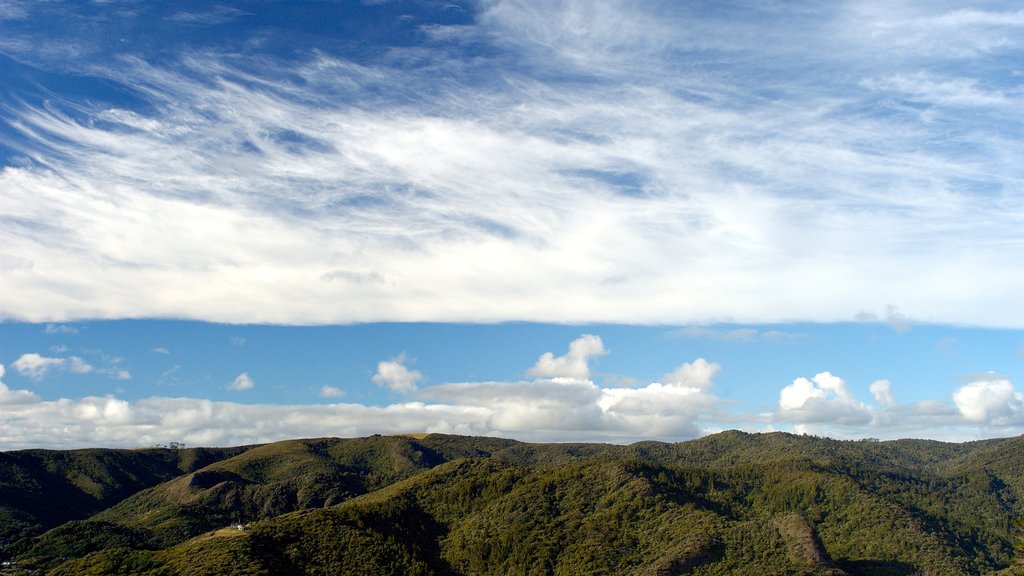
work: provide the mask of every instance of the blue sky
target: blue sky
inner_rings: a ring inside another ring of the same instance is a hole
[[[684,439],[725,428],[798,431],[848,438],[909,436],[959,440],[1024,433],[1024,395],[1016,390],[1024,357],[1024,276],[1017,265],[1023,244],[1024,12],[1012,2],[320,2],[0,2],[0,447],[243,443],[289,437],[431,430],[546,440]]]

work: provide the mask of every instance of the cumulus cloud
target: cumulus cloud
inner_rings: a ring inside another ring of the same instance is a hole
[[[355,404],[269,405],[216,402],[204,399],[158,397],[129,401],[107,396],[5,405],[0,414],[0,449],[28,447],[68,448],[97,446],[134,447],[177,441],[196,446],[252,444],[294,438],[322,436],[354,437],[375,433],[432,432],[463,434],[485,434],[491,432],[482,425],[486,418],[477,407],[433,405],[414,402],[378,407]]]
[[[597,439],[623,441],[654,437],[678,439],[698,436],[701,432],[701,422],[715,414],[720,401],[709,392],[714,377],[721,369],[720,365],[701,358],[681,365],[664,377],[665,382],[635,387],[602,387],[589,380],[588,358],[608,354],[598,336],[584,335],[572,342],[566,355],[557,358],[546,352],[529,372],[541,377],[532,381],[456,383],[430,387],[419,392],[418,397],[448,404],[477,407],[488,416],[483,425],[498,434],[537,439]]]
[[[988,429],[987,436],[995,429],[1008,436],[1024,433],[1024,394],[1018,392],[1006,376],[994,373],[978,373],[966,377],[969,381],[952,394],[952,402],[940,399],[927,399],[906,403],[897,402],[892,383],[886,379],[875,380],[867,387],[875,403],[865,404],[854,397],[844,380],[828,372],[822,372],[810,379],[798,378],[780,390],[778,405],[769,418],[772,423],[791,423],[795,431],[845,438],[870,436],[888,438],[920,437],[956,441],[977,437],[979,425]]]
[[[35,353],[27,353],[22,355],[12,363],[12,366],[17,372],[34,380],[41,380],[49,371],[63,366],[66,361],[62,358],[57,358],[45,357]]]
[[[704,431],[702,422],[719,415],[720,400],[710,392],[721,365],[699,358],[676,368],[664,382],[629,388],[602,387],[583,377],[551,377],[519,382],[475,382],[442,384],[418,390],[411,401],[378,407],[349,403],[305,405],[252,405],[187,398],[152,398],[130,401],[111,396],[43,401],[24,391],[0,396],[6,409],[0,412],[0,448],[23,447],[137,446],[181,440],[191,445],[249,444],[293,437],[366,435],[371,433],[424,432],[494,435],[541,441],[577,440],[626,442],[652,438],[675,440],[696,437]],[[378,384],[411,393],[421,376],[405,367],[403,355],[380,364]],[[578,358],[605,351],[596,339],[580,338],[570,346]],[[252,388],[252,380],[244,372],[236,378],[233,388]],[[324,398],[338,398],[343,391],[326,385],[319,392]]]
[[[733,412],[712,392],[722,365],[700,358],[681,364],[657,382],[629,387],[601,386],[586,378],[558,376],[515,382],[474,382],[450,383],[416,389],[423,376],[405,366],[406,358],[402,355],[379,364],[377,384],[412,394],[409,400],[381,407],[339,402],[305,405],[257,405],[199,399],[155,397],[129,401],[112,395],[43,400],[28,390],[11,390],[2,382],[4,367],[0,366],[0,449],[31,447],[141,446],[180,440],[192,445],[248,444],[298,437],[325,436],[361,436],[375,433],[434,432],[501,436],[540,441],[599,441],[628,442],[645,439],[679,440],[730,427],[767,430],[788,427],[795,431],[845,437],[938,437],[958,441],[971,436],[976,426],[995,427],[1010,433],[1024,430],[1024,398],[1004,375],[976,374],[952,396],[952,401],[931,400],[902,404],[896,402],[889,380],[876,380],[868,386],[875,405],[859,402],[844,380],[827,371],[810,378],[797,378],[780,390],[776,410],[770,414],[744,414]],[[575,341],[575,358],[585,358],[605,347],[583,337]],[[233,390],[253,389],[253,381],[245,371],[228,387]],[[320,397],[338,399],[345,393],[338,387],[322,386]]]
[[[878,405],[886,408],[894,406],[896,402],[891,390],[891,381],[883,379],[877,380],[871,383],[869,390]]]
[[[374,383],[395,392],[406,394],[413,392],[417,389],[417,384],[424,378],[419,371],[411,370],[404,364],[406,360],[404,353],[390,360],[378,362],[376,373],[371,378]]]
[[[35,380],[41,380],[54,371],[63,371],[75,374],[82,374],[97,373],[118,380],[131,380],[131,375],[129,371],[120,366],[122,359],[104,356],[103,360],[106,365],[99,369],[80,357],[74,355],[66,357],[47,357],[34,353],[26,353],[19,357],[11,366],[20,374]]]
[[[971,423],[1001,425],[1021,422],[1024,415],[1024,395],[1016,391],[1009,379],[993,373],[988,378],[975,380],[966,384],[953,394],[953,400],[962,417]]]
[[[712,380],[722,368],[720,364],[713,362],[708,362],[703,358],[699,358],[691,363],[685,363],[676,368],[674,371],[664,375],[662,379],[665,383],[678,386],[691,387],[706,391],[712,386]]]
[[[93,366],[89,364],[79,357],[75,356],[71,356],[65,360],[66,366],[69,371],[73,373],[80,374],[90,373],[94,370]]]
[[[820,372],[811,379],[800,377],[780,391],[778,405],[777,417],[782,420],[801,423],[829,423],[845,425],[866,424],[872,420],[871,408],[854,399],[847,388],[845,381],[829,372]]]
[[[31,403],[38,402],[39,400],[38,396],[27,390],[12,390],[7,387],[2,380],[5,374],[5,368],[3,364],[0,364],[0,405],[7,405]]]
[[[254,387],[254,383],[250,376],[245,371],[236,377],[232,383],[228,385],[228,389],[236,391],[243,391],[252,389]]]
[[[590,372],[588,362],[590,358],[603,356],[607,353],[599,336],[585,334],[570,343],[568,352],[562,356],[556,357],[550,352],[545,352],[527,372],[529,376],[585,379],[590,376]]]
[[[602,393],[592,382],[578,379],[560,378],[527,382],[487,382],[446,384],[425,389],[418,396],[425,399],[439,401],[448,405],[475,406],[488,416],[483,423],[487,428],[512,435],[530,435],[547,433],[597,431],[603,427],[603,414],[597,403]]]
[[[652,383],[638,388],[601,388],[590,380],[574,378],[551,378],[519,382],[454,383],[431,387],[419,392],[418,397],[456,406],[473,406],[487,417],[480,422],[481,427],[495,434],[529,439],[629,441],[647,438],[681,439],[695,437],[701,433],[701,422],[714,414],[719,400],[702,388],[673,384]]]
[[[345,396],[346,392],[340,388],[328,385],[323,385],[319,392],[319,396],[323,398],[339,398]]]

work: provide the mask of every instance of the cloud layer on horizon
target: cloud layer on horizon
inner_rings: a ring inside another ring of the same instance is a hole
[[[415,46],[390,46],[371,59],[307,47],[298,57],[269,54],[250,59],[215,47],[198,47],[159,61],[128,51],[114,56],[76,45],[82,38],[36,40],[10,29],[0,53],[42,69],[68,69],[125,89],[134,102],[82,98],[18,99],[0,102],[13,160],[0,169],[0,318],[39,322],[86,318],[169,317],[235,322],[319,324],[395,320],[686,323],[728,319],[745,322],[850,320],[871,315],[906,326],[910,320],[1024,328],[1018,260],[1024,238],[1023,95],[1015,58],[1024,48],[1024,16],[1014,5],[904,2],[698,10],[672,3],[566,2],[483,3],[469,25],[420,25]],[[31,18],[32,6],[14,3],[2,18]],[[193,24],[194,14],[168,21]]]
[[[772,413],[742,413],[715,395],[713,378],[723,367],[699,357],[676,367],[662,381],[628,387],[600,386],[588,378],[556,376],[513,382],[476,382],[450,383],[403,391],[413,396],[383,407],[352,403],[308,404],[248,404],[183,397],[151,397],[129,402],[112,396],[46,400],[27,390],[12,390],[3,383],[4,368],[0,364],[0,449],[35,447],[66,448],[94,446],[135,447],[181,441],[189,445],[239,445],[302,437],[333,436],[351,437],[380,433],[428,432],[500,436],[533,441],[598,441],[622,443],[643,440],[679,441],[730,428],[758,431],[782,430],[844,438],[891,438],[920,437],[957,441],[975,439],[982,430],[986,436],[1024,433],[1024,396],[1001,374],[976,374],[949,398],[899,404],[887,381],[876,381],[869,386],[876,403],[860,402],[842,379],[826,371],[811,378],[799,377],[780,389],[778,404]],[[598,336],[584,335],[570,344],[570,350],[605,350]],[[234,381],[242,391],[253,384],[245,372]],[[343,391],[327,386],[320,393],[325,398],[337,398]]]

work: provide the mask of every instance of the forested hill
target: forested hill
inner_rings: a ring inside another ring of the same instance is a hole
[[[0,452],[0,560],[14,562],[8,573],[190,575],[395,574],[481,575],[594,574],[649,576],[679,574],[1018,574],[1015,549],[1024,502],[1024,437],[957,444],[928,441],[839,441],[805,436],[727,432],[684,443],[643,442],[627,446],[596,444],[533,444],[494,438],[439,435],[297,440],[232,449],[39,451]]]

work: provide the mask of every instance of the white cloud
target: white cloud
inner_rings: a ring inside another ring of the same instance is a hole
[[[662,380],[668,384],[694,388],[705,391],[709,389],[712,385],[712,380],[722,368],[719,363],[709,362],[702,358],[698,358],[693,363],[685,363],[676,368],[674,371],[663,376]]]
[[[129,371],[119,366],[122,359],[103,356],[107,366],[98,369],[82,358],[74,355],[67,357],[45,357],[35,353],[26,353],[19,357],[11,366],[21,374],[35,380],[41,380],[52,371],[65,371],[74,374],[81,374],[98,373],[116,380],[131,380],[131,375]],[[57,348],[61,351],[67,348]]]
[[[473,407],[486,416],[478,425],[493,434],[536,440],[597,440],[623,442],[649,438],[677,439],[697,437],[702,431],[701,422],[715,415],[719,400],[699,387],[656,383],[636,388],[601,388],[589,380],[574,378],[553,378],[521,382],[491,382],[447,384],[427,388],[419,392],[418,397],[435,401],[451,406]]]
[[[372,381],[379,386],[404,394],[411,393],[417,389],[417,383],[424,378],[419,371],[408,369],[404,364],[406,360],[404,353],[393,359],[379,362],[376,373],[372,376]]]
[[[890,305],[886,305],[883,318],[884,322],[892,329],[896,332],[903,333],[910,331],[913,320],[901,312],[898,306]],[[869,311],[862,311],[855,314],[855,319],[860,322],[879,322],[879,317],[876,313]]]
[[[891,390],[891,381],[883,379],[872,382],[869,387],[870,392],[878,405],[884,408],[888,408],[897,404]]]
[[[780,391],[777,416],[779,420],[802,423],[829,423],[845,425],[866,424],[872,420],[872,411],[868,406],[854,399],[848,390],[845,381],[829,372],[821,372],[809,380],[803,377],[798,378]]]
[[[99,446],[114,447],[135,447],[177,441],[196,446],[253,444],[300,437],[333,436],[352,437],[377,433],[434,432],[465,434],[483,434],[489,431],[480,425],[484,418],[479,409],[470,407],[430,405],[415,402],[376,407],[353,404],[307,405],[259,405],[212,401],[203,399],[154,397],[130,402],[113,397],[88,397],[8,405],[0,413],[0,449],[27,447],[65,448]]]
[[[319,396],[323,398],[340,398],[346,395],[345,390],[333,386],[325,385],[321,387],[319,392]]]
[[[928,399],[902,404],[897,401],[890,380],[883,379],[872,382],[868,388],[874,400],[873,406],[858,401],[849,390],[845,381],[828,372],[821,372],[811,379],[798,378],[780,391],[778,407],[768,418],[775,424],[790,423],[793,430],[842,438],[861,438],[869,436],[891,439],[913,437],[958,441],[996,435],[1012,436],[1024,433],[1024,394],[1017,392],[1008,377],[993,373],[970,374],[970,381],[952,395],[952,402],[935,399]],[[985,432],[980,437],[978,425],[985,427]]]
[[[587,358],[608,353],[598,336],[585,335],[571,342],[567,355],[556,358],[550,353],[544,354],[530,372],[545,377],[525,382],[485,382],[446,384],[421,390],[418,397],[454,405],[476,407],[489,416],[482,425],[497,434],[522,438],[549,439],[596,439],[624,441],[655,437],[676,439],[694,437],[701,433],[701,422],[715,416],[720,401],[709,393],[713,378],[722,366],[699,358],[690,363],[684,363],[665,377],[666,383],[653,383],[640,387],[600,387],[588,379]]]
[[[132,378],[131,373],[127,370],[119,368],[106,368],[97,371],[116,380],[129,380]]]
[[[555,377],[582,379],[588,378],[590,374],[588,362],[590,358],[603,356],[607,353],[599,336],[585,334],[570,343],[568,352],[564,355],[556,358],[551,352],[545,352],[537,361],[534,366],[527,371],[527,375],[542,377]]]
[[[79,357],[75,356],[71,356],[66,359],[66,367],[70,372],[80,374],[91,373],[95,368]]]
[[[992,373],[990,378],[970,382],[959,389],[953,395],[954,403],[962,416],[971,423],[1002,425],[1013,423],[1022,423],[1024,415],[1024,395],[1016,391],[1012,383],[1004,377]]]
[[[168,349],[164,347],[156,347],[151,350],[151,351],[155,353],[165,355],[169,355],[170,353],[169,349]]]
[[[17,359],[11,365],[17,372],[34,380],[40,380],[52,369],[59,368],[63,366],[66,361],[62,358],[57,358],[45,357],[35,353],[27,353],[22,355]]]
[[[254,383],[250,376],[245,371],[236,377],[232,383],[228,385],[228,389],[236,391],[243,391],[252,389],[254,387]]]
[[[747,327],[737,328],[726,328],[702,326],[690,326],[671,331],[670,335],[677,337],[710,339],[714,340],[747,342],[760,340],[781,343],[798,341],[807,337],[804,333],[775,330],[762,330]]]
[[[671,381],[632,388],[601,387],[587,379],[565,377],[543,378],[525,382],[478,382],[445,384],[418,390],[414,401],[378,407],[342,403],[311,405],[250,405],[186,398],[151,398],[129,402],[112,396],[42,401],[24,392],[17,403],[7,402],[0,416],[0,448],[31,446],[135,446],[181,440],[191,445],[238,444],[323,435],[353,436],[397,432],[436,432],[495,435],[542,441],[591,440],[622,442],[654,438],[677,440],[701,435],[704,421],[720,416],[720,401],[709,392],[720,365],[699,358],[675,369]],[[422,377],[404,366],[404,355],[381,364],[379,384],[410,392]],[[580,358],[605,351],[598,339],[582,337],[572,343],[569,356]],[[343,391],[324,385],[320,396],[337,399]],[[245,372],[236,378],[236,388],[251,388],[252,382]]]
[[[602,428],[602,412],[597,403],[600,397],[600,391],[592,382],[573,379],[553,379],[528,382],[489,382],[446,384],[425,389],[418,396],[425,399],[436,400],[449,405],[472,406],[488,416],[481,424],[488,429],[512,435],[527,436],[546,434],[556,436],[564,432],[591,433]]]
[[[0,229],[0,266],[17,266],[19,273],[0,275],[0,315],[13,319],[57,322],[79,318],[184,317],[226,322],[331,323],[391,320],[700,323],[726,318],[736,322],[833,321],[894,301],[905,302],[914,319],[988,326],[1024,326],[1024,313],[1016,304],[1024,283],[1015,266],[1023,219],[1017,184],[1022,180],[1019,98],[1005,60],[1021,46],[1019,11],[947,10],[922,3],[862,3],[782,15],[750,4],[723,17],[672,3],[640,7],[630,3],[504,2],[485,5],[475,24],[450,37],[496,47],[459,59],[457,45],[414,47],[421,66],[394,66],[401,48],[360,64],[313,52],[306,60],[242,59],[213,51],[154,64],[129,55],[107,65],[90,62],[89,72],[144,99],[134,111],[82,101],[40,106],[24,103],[2,110],[4,124],[22,133],[9,144],[32,163],[0,170],[1,216],[24,225]],[[39,60],[48,53],[22,37],[4,45]],[[939,54],[947,68],[922,76]],[[947,108],[970,104],[971,115]]]
[[[39,402],[39,397],[27,390],[12,390],[7,387],[2,380],[5,374],[5,368],[3,364],[0,364],[0,405],[8,405]]]
[[[44,330],[45,334],[78,334],[78,329],[73,326],[58,324],[47,324]]]
[[[786,429],[843,438],[878,437],[929,437],[960,441],[976,436],[978,424],[1008,434],[1024,432],[1024,399],[1004,376],[980,373],[953,395],[953,402],[936,400],[897,404],[889,380],[877,380],[868,386],[876,405],[860,403],[843,380],[829,372],[797,379],[780,390],[778,408],[771,414],[735,413],[711,391],[722,366],[698,357],[665,375],[664,381],[633,387],[602,387],[583,377],[553,377],[520,382],[480,382],[450,383],[418,389],[411,400],[382,407],[340,402],[308,405],[256,405],[191,398],[149,398],[130,401],[112,396],[43,400],[26,390],[10,390],[0,380],[0,449],[29,447],[142,446],[178,440],[193,445],[237,445],[311,436],[361,436],[376,433],[431,432],[500,436],[539,441],[597,441],[628,442],[645,439],[674,440],[692,438],[710,431],[738,427],[750,430]],[[423,376],[406,368],[404,355],[381,363],[376,383],[411,393]],[[581,338],[576,341],[576,358],[604,350],[604,346]],[[244,372],[229,387],[233,389],[251,389],[254,381]],[[320,396],[337,399],[344,393],[338,387],[322,386]]]

